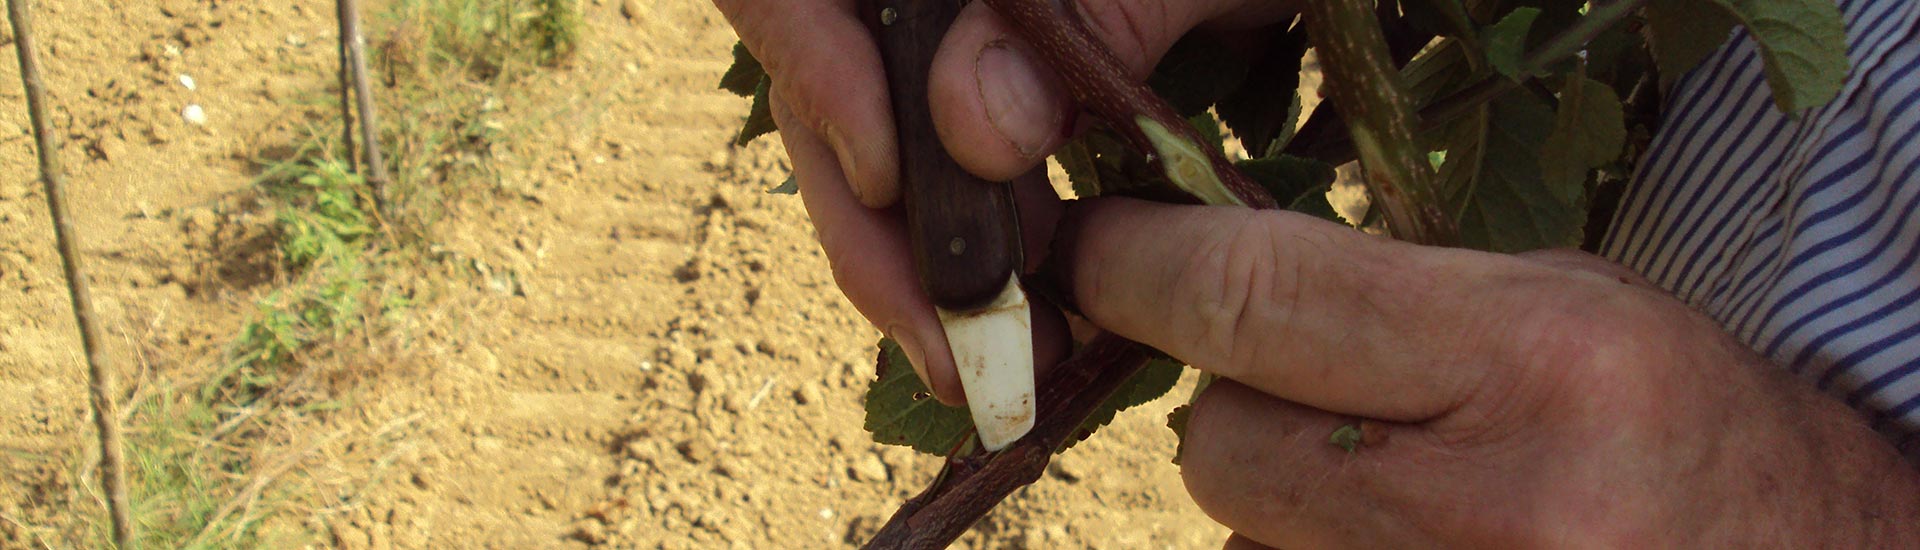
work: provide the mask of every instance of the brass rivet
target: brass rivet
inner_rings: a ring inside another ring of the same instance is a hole
[[[964,239],[959,237],[954,237],[949,244],[949,253],[956,256],[963,254],[965,252],[967,245]]]
[[[882,10],[880,16],[880,20],[883,26],[889,26],[898,20],[898,14],[895,8],[888,7]]]

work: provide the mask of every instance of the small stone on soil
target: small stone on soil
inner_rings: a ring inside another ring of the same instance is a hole
[[[678,444],[676,448],[688,461],[694,464],[702,464],[712,459],[714,454],[712,447],[703,440],[699,439],[692,439]]]
[[[884,481],[888,479],[887,467],[876,454],[866,454],[865,456],[857,460],[848,468],[852,478],[858,481],[867,481],[871,482]]]
[[[573,539],[590,544],[599,544],[605,542],[607,538],[605,525],[597,521],[589,520],[583,520],[576,523],[570,535]]]
[[[184,121],[194,125],[205,125],[208,119],[204,109],[200,106],[196,104],[189,104],[182,110],[181,115]]]

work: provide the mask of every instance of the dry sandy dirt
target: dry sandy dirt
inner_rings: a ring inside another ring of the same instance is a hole
[[[538,73],[530,95],[508,100],[504,112],[540,116],[499,155],[502,189],[456,207],[433,231],[442,248],[513,274],[517,286],[415,268],[423,294],[400,334],[332,359],[331,372],[355,373],[336,397],[342,408],[287,420],[281,437],[251,442],[267,492],[231,497],[271,508],[260,528],[261,544],[276,547],[405,548],[790,548],[846,546],[863,538],[936,471],[935,459],[872,443],[861,427],[860,395],[872,374],[873,331],[838,294],[797,198],[762,193],[786,177],[776,138],[737,150],[727,145],[748,103],[714,88],[735,37],[711,4],[694,0],[621,1],[586,0],[582,49],[568,66]],[[308,122],[289,103],[330,90],[335,37],[330,2],[43,0],[37,22],[85,254],[125,393],[144,394],[215,363],[273,282],[249,269],[231,234],[265,223],[231,204],[258,176],[255,159]],[[34,167],[17,65],[10,54],[0,64],[0,547],[82,546],[99,530],[102,505],[87,467],[93,449],[82,360]],[[1186,392],[1184,385],[1159,402],[1126,412],[1098,436],[1066,453],[1039,484],[1022,490],[960,541],[967,547],[1217,548],[1227,534],[1197,510],[1182,489],[1163,415]],[[205,126],[185,124],[179,112],[190,103],[205,107]]]

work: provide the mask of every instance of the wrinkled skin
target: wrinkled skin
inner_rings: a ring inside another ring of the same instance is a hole
[[[1569,250],[1510,256],[1407,245],[1295,214],[1111,200],[1088,201],[1064,214],[1071,291],[1091,322],[1226,378],[1202,394],[1191,419],[1182,470],[1189,490],[1205,512],[1236,532],[1227,547],[1627,546],[1732,547],[1880,546],[1913,539],[1920,514],[1920,475],[1854,413],[1759,358],[1709,320],[1616,263]],[[842,291],[874,325],[901,342],[921,375],[944,403],[964,402],[943,333],[911,270],[900,218],[894,137],[879,57],[848,0],[715,1],[774,79],[773,108],[805,201]],[[930,93],[943,144],[964,167],[987,179],[1006,180],[1031,169],[1070,136],[1074,107],[1024,44],[981,3],[967,6],[936,57]],[[1291,1],[1078,0],[1093,29],[1139,77],[1189,29],[1229,30],[1283,20],[1297,11]],[[1048,189],[1018,188],[1030,252],[1052,239],[1063,208]],[[1040,322],[1035,353],[1048,365],[1064,353],[1065,327]],[[1365,442],[1352,454],[1327,442],[1329,433],[1351,423],[1363,427]]]

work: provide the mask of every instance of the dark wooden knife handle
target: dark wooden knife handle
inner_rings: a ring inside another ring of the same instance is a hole
[[[1021,262],[1019,231],[1010,184],[979,179],[962,169],[945,150],[932,122],[928,95],[930,65],[948,28],[966,2],[962,0],[862,0],[862,16],[872,30],[884,62],[896,126],[904,207],[916,269],[923,287],[937,307],[963,312],[986,304],[999,294]]]

